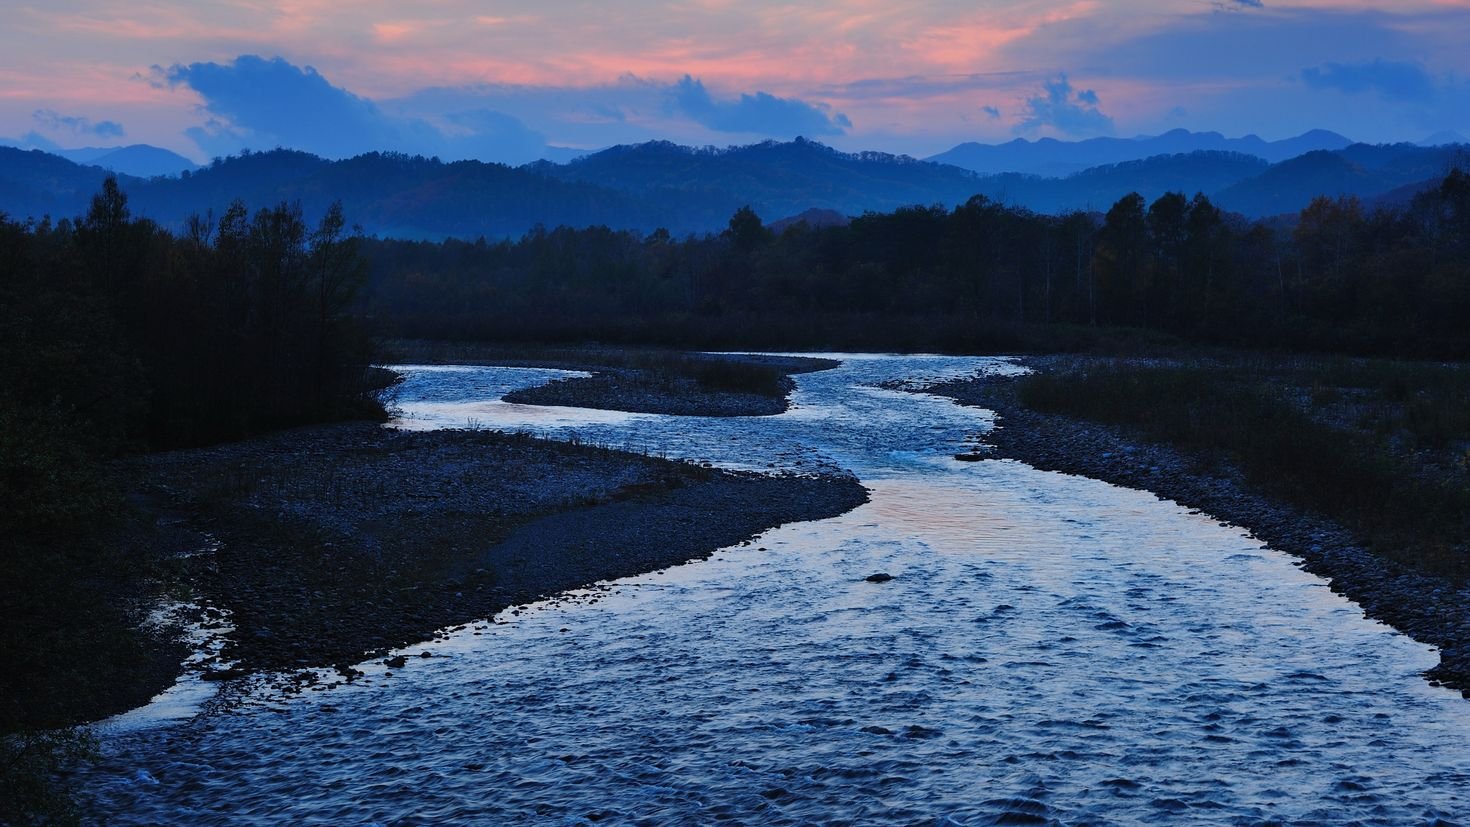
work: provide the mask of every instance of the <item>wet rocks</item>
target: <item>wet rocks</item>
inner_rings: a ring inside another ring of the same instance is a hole
[[[929,740],[943,736],[943,731],[918,725],[907,725],[902,732],[902,737],[917,740]]]
[[[878,572],[867,576],[864,580],[871,583],[884,583],[895,579],[892,575],[885,572]]]
[[[623,452],[492,432],[405,433],[361,423],[293,430],[248,442],[146,457],[130,469],[144,500],[160,511],[179,514],[206,551],[179,561],[186,585],[228,612],[235,630],[222,655],[235,666],[221,680],[258,670],[289,672],[334,664],[348,681],[361,675],[350,666],[376,654],[390,669],[404,668],[405,656],[385,657],[390,650],[431,638],[437,630],[494,615],[507,607],[604,580],[656,570],[707,556],[782,523],[836,516],[866,501],[867,491],[851,476],[800,476],[726,472]]]
[[[789,374],[828,369],[837,365],[837,361],[804,357],[749,354],[685,356],[663,367],[617,367],[589,365],[574,360],[547,366],[594,371],[592,376],[563,379],[540,386],[513,391],[502,398],[511,403],[565,406],[655,414],[720,417],[777,415],[788,410],[789,396],[795,385]],[[788,374],[779,378],[778,387],[759,392],[703,384],[698,377],[698,365],[726,362]]]

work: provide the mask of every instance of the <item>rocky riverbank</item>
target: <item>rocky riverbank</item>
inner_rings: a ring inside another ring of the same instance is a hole
[[[295,430],[241,443],[150,456],[135,462],[136,497],[158,515],[159,537],[173,546],[183,583],[228,618],[234,629],[218,658],[201,666],[212,679],[223,679],[261,670],[284,673],[332,664],[350,676],[350,665],[385,650],[430,638],[436,630],[493,615],[504,608],[602,580],[646,572],[698,559],[783,523],[835,516],[864,502],[868,494],[853,477],[772,476],[730,472],[607,449],[491,432],[400,432],[363,423]]]
[[[701,385],[695,378],[644,370],[614,368],[597,370],[592,376],[561,379],[539,386],[515,391],[505,396],[503,401],[521,404],[548,405],[685,416],[770,416],[786,412],[794,382],[787,376],[780,377],[780,395],[752,393],[728,390],[712,390]]]
[[[393,343],[394,358],[403,363],[443,363],[549,368],[587,372],[590,376],[568,378],[508,393],[503,399],[510,403],[561,406],[680,416],[769,416],[786,412],[795,383],[790,376],[834,368],[839,361],[811,357],[752,354],[690,353],[655,349],[588,347],[535,348],[527,346],[413,341]]]
[[[1333,521],[1270,498],[1246,483],[1240,472],[1215,458],[1188,455],[1168,445],[1141,440],[1118,428],[1028,409],[1017,398],[1015,377],[983,377],[942,383],[918,389],[996,412],[997,426],[969,457],[1014,458],[1040,469],[1086,476],[1122,486],[1146,490],[1244,528],[1271,547],[1299,557],[1304,568],[1329,580],[1333,590],[1358,603],[1367,615],[1440,650],[1441,662],[1425,676],[1433,682],[1459,689],[1470,699],[1470,587],[1416,570],[1370,552],[1346,528]],[[1025,363],[1037,371],[1066,368],[1074,357],[1052,356],[1028,359]]]

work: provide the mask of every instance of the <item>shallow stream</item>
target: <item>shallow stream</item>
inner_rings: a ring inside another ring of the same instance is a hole
[[[334,690],[287,697],[258,692],[235,710],[147,721],[147,710],[103,734],[105,761],[86,779],[96,816],[115,824],[742,823],[1426,823],[1470,815],[1470,703],[1419,678],[1436,655],[1379,623],[1243,532],[1144,493],[1001,461],[962,463],[952,458],[991,418],[943,399],[875,388],[874,384],[1016,369],[1004,359],[845,356],[839,369],[800,376],[793,410],[776,418],[703,419],[518,406],[493,401],[508,389],[547,381],[558,372],[475,367],[410,369],[400,393],[401,427],[510,427],[750,469],[852,469],[872,491],[872,502],[833,520],[785,526],[709,559],[508,613],[420,647],[436,655]]]

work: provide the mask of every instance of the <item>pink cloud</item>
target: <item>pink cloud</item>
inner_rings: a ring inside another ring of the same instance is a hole
[[[1197,76],[1188,84],[1162,70],[1139,73],[1116,69],[1108,49],[1151,33],[1163,38],[1212,27],[1223,17],[1267,21],[1312,15],[1358,15],[1425,44],[1419,59],[1437,73],[1466,75],[1470,68],[1454,32],[1467,30],[1469,0],[1269,0],[1233,15],[1215,15],[1209,0],[1132,0],[1124,4],[1089,0],[934,0],[919,4],[886,0],[684,0],[608,5],[587,0],[509,0],[489,6],[479,0],[437,0],[411,7],[392,0],[220,0],[208,3],[149,0],[123,5],[92,0],[59,0],[10,12],[7,49],[0,53],[0,99],[168,105],[185,114],[199,102],[188,91],[158,92],[128,79],[156,63],[230,60],[240,54],[283,55],[297,64],[313,64],[336,83],[370,99],[402,97],[428,86],[515,84],[552,89],[597,89],[628,73],[670,84],[689,73],[724,97],[759,91],[831,105],[851,114],[858,127],[852,141],[871,129],[928,133],[939,123],[967,130],[965,115],[989,104],[1010,112],[1038,88],[1039,79],[1064,71],[1098,89],[1121,125],[1168,110],[1187,97],[1245,93],[1209,91],[1228,80]],[[921,77],[925,91],[914,100],[897,83],[888,91],[855,87],[860,80]],[[1004,72],[1016,75],[940,89],[950,77]]]

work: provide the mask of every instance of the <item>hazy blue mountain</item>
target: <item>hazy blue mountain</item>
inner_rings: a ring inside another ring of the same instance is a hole
[[[66,159],[78,164],[97,166],[93,162],[97,159],[114,151],[116,147],[83,147],[67,149],[63,148],[43,145],[17,144],[17,148],[26,149],[36,149],[50,153]]]
[[[186,170],[192,171],[199,168],[192,161],[171,151],[145,144],[136,144],[118,148],[100,148],[100,154],[84,160],[73,157],[71,159],[120,173],[140,177],[151,177],[161,175],[176,175]],[[68,153],[63,151],[63,157],[68,157]]]
[[[1419,142],[1419,146],[1429,147],[1459,144],[1470,144],[1470,140],[1463,135],[1455,131],[1449,130],[1445,130],[1432,134]]]
[[[959,204],[978,191],[975,174],[957,167],[921,162],[909,157],[872,152],[845,153],[799,137],[791,142],[768,142],[724,149],[687,147],[662,141],[612,147],[560,166],[546,164],[540,168],[548,175],[653,197],[682,193],[738,206],[749,203],[762,216],[789,216],[812,208],[833,210],[849,215],[870,211],[889,211],[900,206],[932,203]]]
[[[802,224],[812,228],[817,228],[835,226],[847,226],[851,221],[850,217],[834,210],[811,208],[799,214],[776,220],[768,223],[769,229],[776,233],[780,233],[791,227]]]
[[[1314,129],[1295,137],[1273,142],[1260,142],[1266,149],[1250,153],[1260,156],[1273,163],[1277,163],[1314,151],[1343,149],[1356,144],[1349,139],[1330,130]],[[1249,141],[1261,141],[1256,136],[1252,135],[1240,140]]]
[[[564,164],[541,161],[518,168],[467,160],[451,163],[393,153],[373,153],[335,162],[290,149],[246,154],[172,177],[118,176],[135,212],[176,228],[193,212],[219,214],[237,197],[253,208],[298,200],[309,216],[319,215],[333,200],[341,200],[349,218],[373,234],[411,238],[515,238],[539,226],[594,226],[650,231],[661,226],[678,235],[720,231],[739,207],[749,205],[768,220],[782,216],[841,217],[917,204],[955,206],[976,195],[1043,213],[1105,209],[1133,190],[1151,200],[1168,191],[1203,192],[1225,207],[1252,216],[1272,216],[1299,210],[1318,194],[1359,196],[1367,202],[1403,187],[1440,176],[1463,155],[1463,148],[1356,144],[1333,151],[1316,150],[1273,165],[1248,153],[1211,150],[1172,154],[1097,166],[1059,178],[1011,172],[984,176],[956,167],[880,153],[843,153],[814,142],[799,140],[724,149],[695,149],[662,142],[613,147]],[[0,148],[0,209],[15,217],[80,215],[109,172],[99,166],[80,165],[46,152]]]
[[[1217,132],[1193,132],[1177,129],[1160,135],[1129,138],[1096,138],[1073,142],[1047,138],[1031,141],[1020,138],[1001,144],[964,143],[926,160],[954,165],[983,174],[1022,173],[1059,177],[1097,166],[1139,160],[1162,155],[1177,155],[1203,151],[1247,154],[1275,163],[1318,149],[1337,150],[1353,143],[1343,136],[1324,130],[1314,130],[1286,140],[1269,142],[1254,135],[1230,139]]]
[[[19,139],[0,139],[0,145],[26,150],[40,150],[66,159],[78,164],[95,166],[118,173],[140,177],[150,177],[160,175],[176,175],[184,171],[197,169],[198,165],[186,158],[169,150],[145,144],[137,144],[120,147],[92,147],[62,148],[38,135],[32,133]]]
[[[81,165],[47,152],[0,146],[0,211],[17,218],[52,216],[57,218],[75,216],[81,212],[110,172],[97,167]],[[120,183],[130,186],[134,182],[125,176],[119,176]]]
[[[642,199],[606,188],[556,179],[528,169],[475,161],[446,162],[393,153],[373,153],[333,162],[305,153],[279,150],[229,159],[183,178],[151,181],[133,191],[135,205],[162,220],[178,221],[190,211],[221,210],[236,197],[255,207],[287,200],[300,201],[308,215],[318,214],[334,200],[340,200],[348,217],[372,233],[409,238],[480,237],[516,237],[536,227],[607,225],[642,229],[665,225],[684,232],[698,228],[680,218],[681,203]]]
[[[1070,211],[1104,211],[1124,195],[1137,191],[1150,201],[1170,191],[1209,194],[1265,172],[1270,166],[1260,158],[1240,153],[1201,151],[1186,154],[1168,155],[1095,167],[1061,178],[1016,174],[985,176],[978,179],[980,193],[1000,202],[1026,207],[1036,212],[1059,213]]]
[[[1452,146],[1427,148],[1405,143],[1389,145],[1357,144],[1336,152],[1314,151],[1272,166],[1261,174],[1220,190],[1214,198],[1221,207],[1253,216],[1268,216],[1299,211],[1319,195],[1334,197],[1353,196],[1368,201],[1402,187],[1443,175],[1464,156],[1460,148]]]
[[[593,153],[597,150],[587,150],[567,147],[553,146],[547,146],[544,151],[545,160],[559,164],[564,164]]]
[[[320,215],[333,201],[340,200],[349,218],[370,233],[409,238],[515,238],[536,227],[607,225],[645,230],[664,225],[677,232],[703,231],[715,218],[676,200],[645,199],[593,185],[563,181],[530,170],[472,161],[450,163],[392,153],[372,153],[340,161],[328,161],[300,151],[278,150],[229,158],[176,178],[118,177],[134,213],[176,228],[192,213],[219,215],[237,198],[253,209],[286,201],[299,201],[309,217]],[[14,216],[74,217],[85,212],[90,199],[110,172],[95,166],[81,166],[51,154],[0,148],[0,208]],[[736,208],[721,206],[721,226]]]
[[[1413,182],[1374,196],[1365,200],[1365,206],[1369,209],[1401,209],[1411,204],[1415,197],[1426,191],[1439,188],[1444,179],[1443,175],[1434,178]]]

